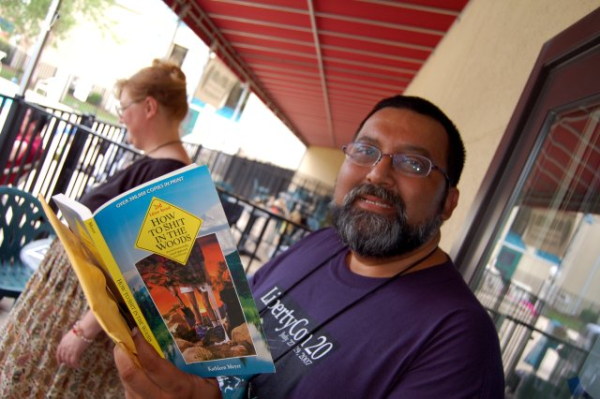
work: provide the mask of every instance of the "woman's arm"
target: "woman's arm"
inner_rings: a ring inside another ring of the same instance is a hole
[[[84,352],[102,330],[100,325],[91,311],[92,310],[88,310],[82,319],[77,322],[62,338],[57,349],[57,362],[74,368],[79,366],[79,362],[81,357]]]

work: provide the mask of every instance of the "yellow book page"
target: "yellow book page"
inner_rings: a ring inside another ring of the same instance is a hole
[[[48,218],[63,246],[70,262],[77,276],[89,305],[96,318],[104,330],[114,342],[127,350],[137,362],[137,352],[126,321],[120,313],[116,301],[107,289],[106,279],[102,271],[90,260],[86,251],[76,236],[62,223],[58,219],[53,211],[45,201],[43,197],[39,196],[43,208]]]
[[[163,352],[140,309],[131,291],[99,230],[97,225],[93,218],[84,222],[87,229],[95,245],[98,254],[100,255],[104,265],[113,279],[134,320],[135,320],[140,332],[150,344],[154,347],[158,354],[164,358]]]

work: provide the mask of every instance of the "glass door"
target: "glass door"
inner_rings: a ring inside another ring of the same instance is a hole
[[[545,126],[545,133],[536,155],[531,159],[507,216],[499,228],[500,232],[485,263],[484,269],[474,286],[475,293],[493,317],[500,336],[509,391],[522,398],[570,398],[569,384],[576,385],[581,378],[584,364],[600,331],[600,201],[600,103],[594,101],[587,104],[575,105],[550,116]]]
[[[501,343],[508,398],[600,398],[600,255],[600,75],[600,8],[549,42],[542,51],[483,183],[459,247],[451,255],[473,290],[494,320]]]

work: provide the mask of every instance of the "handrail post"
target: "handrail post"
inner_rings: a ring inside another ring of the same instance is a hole
[[[65,162],[50,197],[56,194],[65,192],[75,172],[89,135],[85,130],[77,128],[75,124],[74,127],[73,138],[70,144],[69,150],[65,158]],[[91,128],[95,119],[93,115],[86,114],[82,116],[80,125]]]

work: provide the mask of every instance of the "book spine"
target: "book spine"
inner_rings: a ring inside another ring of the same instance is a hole
[[[165,357],[149,325],[137,303],[119,267],[111,253],[94,219],[89,219],[85,221],[86,227],[105,266],[112,278],[136,323],[140,331],[145,338],[155,349],[160,355]]]

